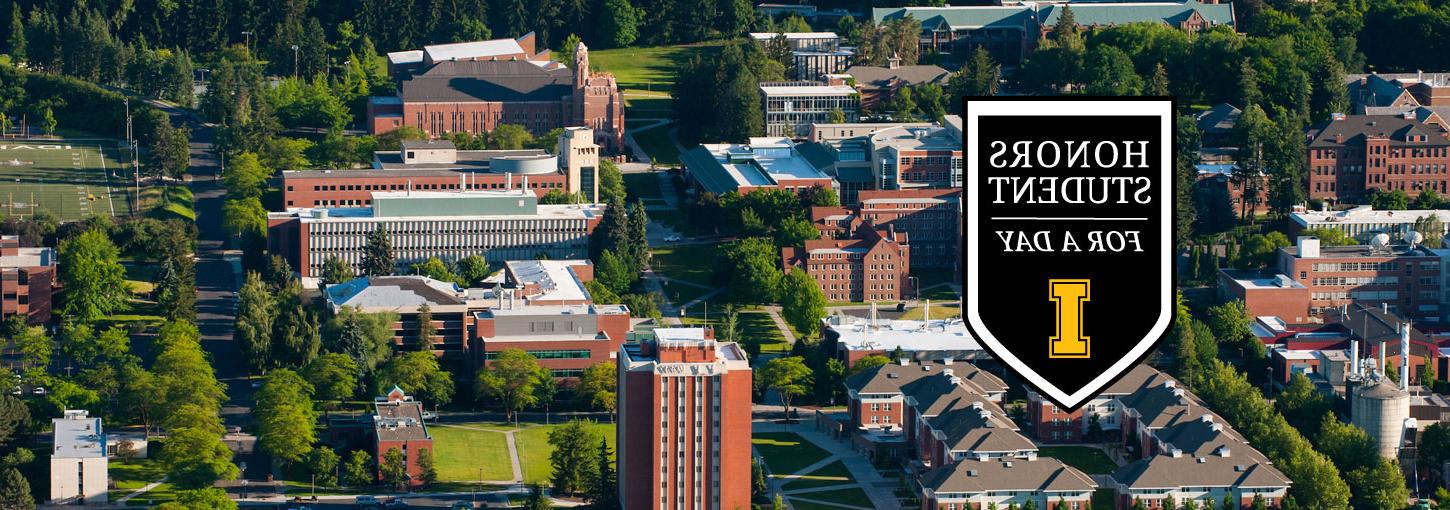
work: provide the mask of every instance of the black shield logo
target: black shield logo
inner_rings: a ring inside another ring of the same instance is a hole
[[[1058,406],[1074,410],[1141,361],[1164,336],[1172,322],[1173,101],[1165,98],[1063,98],[968,98],[964,103],[964,127],[967,173],[964,182],[965,317],[969,328],[994,356]]]

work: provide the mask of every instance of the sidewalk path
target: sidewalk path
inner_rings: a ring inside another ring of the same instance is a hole
[[[513,476],[513,479],[507,480],[483,481],[483,483],[508,484],[517,484],[523,482],[520,458],[517,449],[514,434],[516,430],[503,431],[484,428],[435,422],[434,426],[463,429],[486,432],[499,433],[505,436],[506,444],[510,459]]]
[[[115,501],[116,504],[123,504],[134,498],[154,489],[164,483],[168,477],[164,476],[159,480],[148,484],[127,495],[122,497]]]
[[[782,424],[766,421],[753,421],[752,426],[753,433],[770,432],[791,432],[799,435],[807,441],[824,450],[845,466],[853,478],[870,499],[874,508],[880,510],[902,510],[894,491],[895,483],[887,481],[870,463],[867,459],[851,449],[847,444],[833,440],[828,436],[810,426],[808,419],[800,423]],[[841,508],[856,508],[856,507],[800,498],[804,501]]]

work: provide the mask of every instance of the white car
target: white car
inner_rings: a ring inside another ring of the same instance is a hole
[[[664,241],[668,243],[678,242],[681,241],[681,236],[677,235],[671,235],[664,238]]]

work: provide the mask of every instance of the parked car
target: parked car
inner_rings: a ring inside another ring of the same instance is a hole
[[[396,498],[389,501],[383,505],[383,508],[388,509],[406,509],[410,507],[407,502],[401,499],[396,499]]]
[[[679,242],[682,238],[678,235],[671,235],[664,238],[664,241],[668,243]]]
[[[356,496],[355,505],[366,508],[374,508],[382,506],[380,502],[375,496],[367,495]]]
[[[475,508],[472,503],[465,501],[457,501],[450,506],[450,510],[474,510]]]

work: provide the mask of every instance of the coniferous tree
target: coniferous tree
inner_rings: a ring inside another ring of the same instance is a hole
[[[366,276],[385,276],[392,275],[396,269],[396,264],[390,238],[386,232],[380,224],[376,229],[367,236],[363,259],[363,271]]]
[[[418,350],[428,351],[433,349],[437,334],[437,329],[433,322],[433,318],[430,307],[426,304],[422,304],[417,310],[416,321],[416,342]]]
[[[239,291],[234,336],[253,371],[263,371],[272,366],[272,326],[275,316],[275,296],[270,292],[258,273],[249,271],[246,275],[245,282]]]
[[[626,246],[628,261],[635,271],[633,272],[636,276],[639,271],[649,266],[650,251],[647,236],[647,229],[648,217],[642,201],[637,199],[629,208],[628,217],[627,245]]]
[[[618,509],[620,505],[618,500],[617,487],[617,475],[615,471],[613,455],[606,440],[601,439],[596,458],[596,473],[588,492],[588,498],[591,502],[593,508],[604,510]]]
[[[11,7],[10,22],[7,35],[7,51],[14,60],[22,62],[26,60],[26,49],[27,45],[22,13],[20,9],[19,2],[12,2]]]

